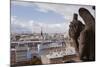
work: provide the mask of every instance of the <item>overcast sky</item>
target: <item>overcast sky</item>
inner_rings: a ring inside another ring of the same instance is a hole
[[[69,25],[72,20],[73,16],[74,13],[78,13],[79,8],[82,7],[86,8],[90,11],[93,16],[94,16],[94,13],[95,15],[93,8],[92,10],[92,6],[78,5],[72,5],[62,4],[46,3],[29,2],[25,1],[27,2],[17,1],[11,1],[11,32],[18,33],[30,33],[34,32],[39,33],[41,32],[41,27],[43,31],[43,32],[50,33],[64,33],[68,31]],[[84,22],[79,15],[79,20],[81,20],[84,24]]]

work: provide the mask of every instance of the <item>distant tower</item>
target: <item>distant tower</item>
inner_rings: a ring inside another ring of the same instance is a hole
[[[41,34],[42,40],[44,40],[43,31],[42,30],[42,26],[41,29]]]

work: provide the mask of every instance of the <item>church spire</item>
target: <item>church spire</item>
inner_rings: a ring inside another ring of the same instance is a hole
[[[42,28],[41,26],[41,36],[43,40],[44,38]]]

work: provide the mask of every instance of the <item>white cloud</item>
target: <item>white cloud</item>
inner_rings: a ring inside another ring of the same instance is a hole
[[[93,11],[92,6],[86,5],[88,6],[84,5],[71,5],[63,4],[59,4],[45,3],[35,3],[35,6],[36,4],[39,8],[41,12],[43,12],[54,11],[56,13],[63,15],[67,22],[67,20],[72,20],[73,14],[76,13],[78,14],[78,11],[80,7],[83,7],[89,10],[93,16],[95,16],[94,9]],[[80,16],[79,15],[79,19],[82,21],[83,21]]]
[[[92,6],[88,5],[77,5],[73,4],[75,5],[66,4],[62,4],[48,3],[44,3],[40,2],[42,3],[35,2],[31,2],[27,1],[29,2],[19,1],[11,1],[11,3],[15,5],[28,6],[37,6],[38,7],[37,10],[43,12],[53,11],[64,16],[64,18],[65,16],[67,20],[68,18],[68,20],[72,18],[73,14],[74,13],[78,13],[78,9],[81,7],[87,8],[92,14],[94,17],[94,13],[95,15],[93,8],[92,10]]]
[[[14,19],[14,21],[11,21],[11,31],[16,33],[17,31],[17,33],[22,32],[30,32],[28,33],[33,32],[35,32],[40,33],[41,31],[41,27],[43,30],[43,32],[50,33],[62,33],[66,32],[67,29],[68,31],[68,27],[66,26],[68,26],[66,22],[64,23],[65,22],[61,23],[57,23],[53,24],[55,23],[50,24],[52,23],[47,24],[49,23],[38,22],[33,20],[25,21],[18,19],[18,17],[14,18],[12,15],[11,19],[15,18]]]
[[[38,8],[40,9],[35,9],[40,12],[47,13],[48,11],[44,9]]]
[[[16,16],[11,16],[11,22],[14,22],[16,18]]]

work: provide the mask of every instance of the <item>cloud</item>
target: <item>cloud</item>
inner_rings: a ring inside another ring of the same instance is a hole
[[[40,7],[38,8],[46,11],[54,11],[54,12],[65,16],[70,13],[69,12],[66,8],[66,5],[53,4],[47,3],[33,3],[38,6],[36,7]]]
[[[16,18],[16,16],[11,16],[11,22],[14,22]]]
[[[78,11],[80,7],[83,7],[89,10],[93,16],[95,16],[94,9],[93,11],[92,6],[86,5],[74,5],[60,4],[46,3],[34,3],[36,6],[37,4],[37,6],[40,10],[42,12],[54,11],[56,13],[63,15],[63,17],[67,20],[72,20],[73,14],[76,13],[78,14]],[[83,21],[81,17],[79,15],[79,19],[82,21]]]
[[[10,18],[15,20],[11,21],[11,32],[20,33],[26,32],[27,34],[29,32],[30,33],[34,32],[39,33],[41,32],[41,27],[43,31],[43,32],[48,33],[65,33],[66,31],[67,29],[68,31],[68,27],[67,26],[69,25],[66,25],[66,22],[60,23],[51,23],[53,24],[49,23],[45,23],[32,20],[26,21],[21,20],[17,17],[12,16],[12,17]]]
[[[80,7],[82,7],[86,8],[90,11],[93,16],[95,16],[95,14],[94,10],[93,10],[91,5],[75,5],[65,4],[61,4],[47,3],[41,3],[35,2],[31,2],[27,1],[29,2],[19,1],[11,1],[11,3],[15,5],[28,6],[36,6],[37,7],[36,10],[42,12],[47,13],[48,11],[52,11],[61,15],[65,18],[66,21],[70,21],[69,20],[71,21],[74,13],[77,13],[78,15],[78,11]],[[83,22],[82,18],[79,16],[79,20],[81,20]]]
[[[48,11],[44,9],[38,8],[39,9],[35,9],[40,12],[47,13]]]

